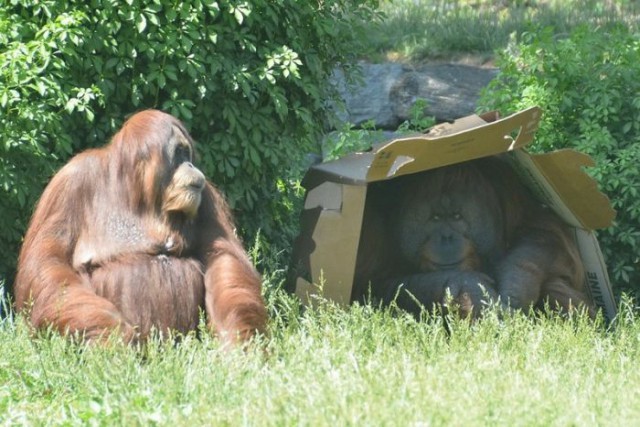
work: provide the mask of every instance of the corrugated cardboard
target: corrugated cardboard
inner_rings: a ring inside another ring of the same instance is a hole
[[[563,150],[542,154],[530,154],[523,148],[532,141],[541,117],[541,109],[534,107],[501,119],[495,112],[482,115],[473,115],[434,127],[425,134],[393,140],[375,147],[369,152],[355,153],[338,160],[313,166],[306,175],[303,184],[307,191],[301,222],[302,228],[294,249],[294,279],[295,293],[308,305],[315,294],[342,304],[350,303],[368,184],[461,162],[508,152],[515,169],[523,181],[541,201],[549,206],[568,224],[574,228],[575,236],[586,271],[586,291],[596,305],[604,310],[605,316],[610,319],[616,314],[616,308],[606,268],[593,230],[609,226],[616,215],[607,197],[598,190],[595,182],[583,171],[583,167],[594,165],[590,157],[572,150]]]

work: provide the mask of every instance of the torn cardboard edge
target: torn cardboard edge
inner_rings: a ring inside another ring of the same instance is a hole
[[[366,195],[369,183],[489,156],[508,153],[515,171],[541,202],[549,206],[568,224],[574,228],[576,241],[586,270],[585,290],[594,303],[603,310],[609,321],[616,315],[616,307],[607,272],[598,243],[593,230],[609,226],[616,215],[607,197],[598,190],[596,182],[584,172],[583,167],[594,165],[589,156],[572,150],[562,150],[541,154],[530,154],[523,149],[532,142],[540,121],[541,109],[533,107],[501,119],[496,112],[469,116],[433,127],[426,134],[395,139],[377,146],[368,152],[354,153],[338,160],[313,166],[302,181],[307,191],[302,219],[303,228],[294,249],[294,268],[297,263],[303,272],[295,280],[295,292],[305,304],[311,303],[315,294],[344,305],[350,304]]]

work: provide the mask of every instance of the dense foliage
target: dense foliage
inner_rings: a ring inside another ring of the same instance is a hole
[[[34,203],[49,178],[71,155],[83,149],[105,143],[130,113],[147,108],[161,108],[183,120],[199,144],[200,164],[207,175],[225,191],[247,237],[261,229],[267,240],[282,246],[290,237],[295,221],[291,221],[293,182],[301,154],[310,151],[326,124],[325,103],[333,94],[325,81],[337,64],[347,67],[359,49],[361,22],[374,20],[377,0],[256,0],[238,1],[188,0],[177,2],[162,0],[92,0],[88,1],[2,0],[0,10],[0,240],[0,276],[11,280],[19,244]]]
[[[482,101],[483,109],[498,109],[507,114],[534,105],[540,105],[546,113],[532,149],[543,151],[571,147],[588,154],[595,160],[596,166],[588,171],[598,180],[600,187],[610,198],[613,206],[617,211],[617,217],[613,226],[599,232],[599,237],[616,290],[640,294],[640,79],[640,38],[623,26],[596,29],[583,25],[565,38],[555,38],[550,30],[525,34],[519,41],[515,41],[499,58],[500,74],[484,93]]]

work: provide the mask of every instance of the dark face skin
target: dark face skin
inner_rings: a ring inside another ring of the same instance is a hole
[[[192,164],[193,152],[191,139],[178,127],[173,127],[172,137],[169,140],[166,148],[168,160],[167,170],[172,171],[169,184],[163,200],[163,209],[167,212],[179,212],[184,214],[188,218],[192,218],[196,215],[201,202],[202,192],[205,186],[206,181],[203,173]]]
[[[433,179],[422,180],[400,206],[397,235],[400,243],[401,255],[419,271],[424,272],[444,270],[480,270],[491,255],[501,251],[501,218],[496,214],[497,198],[493,190],[482,194],[461,183],[453,182],[443,183],[443,172],[438,170],[432,173]]]

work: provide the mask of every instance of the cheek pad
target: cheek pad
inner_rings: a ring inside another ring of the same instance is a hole
[[[469,195],[465,200],[462,212],[466,229],[464,233],[474,244],[479,254],[487,254],[495,250],[500,240],[500,231],[501,213],[496,206],[489,202],[493,199],[488,195],[484,198]]]
[[[407,210],[397,218],[397,224],[395,224],[396,234],[400,242],[400,249],[403,255],[406,259],[413,260],[417,259],[421,248],[424,243],[432,233],[433,225],[428,221],[429,215],[429,209],[419,209],[414,206],[408,206]]]

